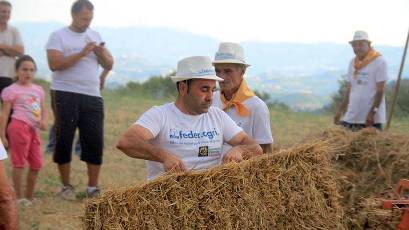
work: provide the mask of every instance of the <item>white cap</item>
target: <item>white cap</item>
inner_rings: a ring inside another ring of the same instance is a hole
[[[213,64],[229,63],[242,64],[246,66],[251,66],[245,62],[244,53],[243,49],[239,44],[235,43],[227,42],[222,42],[224,43],[220,43],[218,50],[215,55],[215,60],[214,58]]]
[[[191,79],[207,79],[219,81],[223,81],[223,79],[216,76],[216,73],[214,68],[209,57],[205,56],[194,56],[188,57],[183,59],[178,62],[176,74],[175,76],[171,76],[172,81],[176,83],[176,82],[183,81]]]
[[[372,42],[369,39],[368,33],[364,31],[356,31],[352,40],[348,42],[350,43],[350,44],[355,41],[365,41]]]

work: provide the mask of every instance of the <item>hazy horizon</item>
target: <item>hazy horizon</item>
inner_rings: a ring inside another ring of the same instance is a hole
[[[209,0],[199,4],[195,1],[183,0],[168,1],[160,0],[141,1],[123,0],[110,1],[94,0],[95,12],[92,26],[101,26],[113,28],[120,28],[133,26],[140,27],[161,27],[188,32],[198,35],[210,36],[222,41],[242,42],[246,41],[265,42],[284,42],[311,43],[332,42],[341,44],[350,41],[355,30],[366,30],[374,43],[380,45],[403,46],[406,39],[409,19],[409,0],[363,0],[359,1],[349,0],[336,0],[332,1],[320,0],[305,1],[301,0],[274,1],[262,0],[247,1],[243,0]],[[13,2],[12,23],[21,22],[50,22],[54,21],[66,24],[70,24],[70,7],[73,1],[29,0],[17,0]]]

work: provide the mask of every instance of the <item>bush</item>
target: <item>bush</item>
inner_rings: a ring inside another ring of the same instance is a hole
[[[331,96],[331,103],[328,105],[324,107],[324,111],[332,113],[335,113],[337,110],[341,102],[342,102],[343,96],[345,93],[347,85],[348,81],[347,83],[346,76],[344,75],[343,74],[342,79],[338,80],[339,87],[338,91]]]
[[[394,116],[401,117],[409,116],[409,79],[402,79],[396,100],[396,102],[394,110]],[[392,81],[394,82],[391,82],[387,85],[386,100],[387,105],[391,105],[392,101],[392,96],[395,89],[395,87],[396,81]]]
[[[288,111],[290,110],[290,107],[286,104],[282,102],[275,100],[273,100],[271,99],[271,95],[266,92],[261,92],[257,90],[254,90],[254,93],[262,100],[266,103],[270,110],[271,109],[276,109]]]
[[[125,89],[124,89],[128,94],[130,90],[133,94],[137,93],[138,94],[155,98],[161,98],[176,97],[177,95],[176,84],[172,82],[170,76],[174,74],[170,74],[166,76],[154,76],[150,78],[146,81],[142,83],[136,82],[128,82]]]

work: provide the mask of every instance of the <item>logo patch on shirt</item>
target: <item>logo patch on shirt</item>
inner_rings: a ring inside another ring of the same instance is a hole
[[[178,140],[187,139],[207,139],[212,140],[220,135],[216,128],[213,128],[213,130],[207,131],[191,131],[193,130],[188,131],[182,130],[170,129],[169,132],[169,138],[172,139],[180,139]]]
[[[200,147],[199,148],[198,157],[207,157],[209,155],[209,151],[208,146],[202,146]]]
[[[358,75],[357,84],[360,85],[366,85],[368,82],[369,74],[366,72],[364,72],[360,71],[359,73],[358,71]]]

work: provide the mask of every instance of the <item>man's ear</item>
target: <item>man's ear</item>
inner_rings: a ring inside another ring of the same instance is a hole
[[[186,81],[183,81],[179,82],[179,93],[182,97],[183,96],[187,95],[187,87],[188,87],[186,83]]]
[[[243,77],[246,71],[246,68],[248,68],[244,65],[242,65],[238,67],[241,71],[242,73],[242,77]]]

